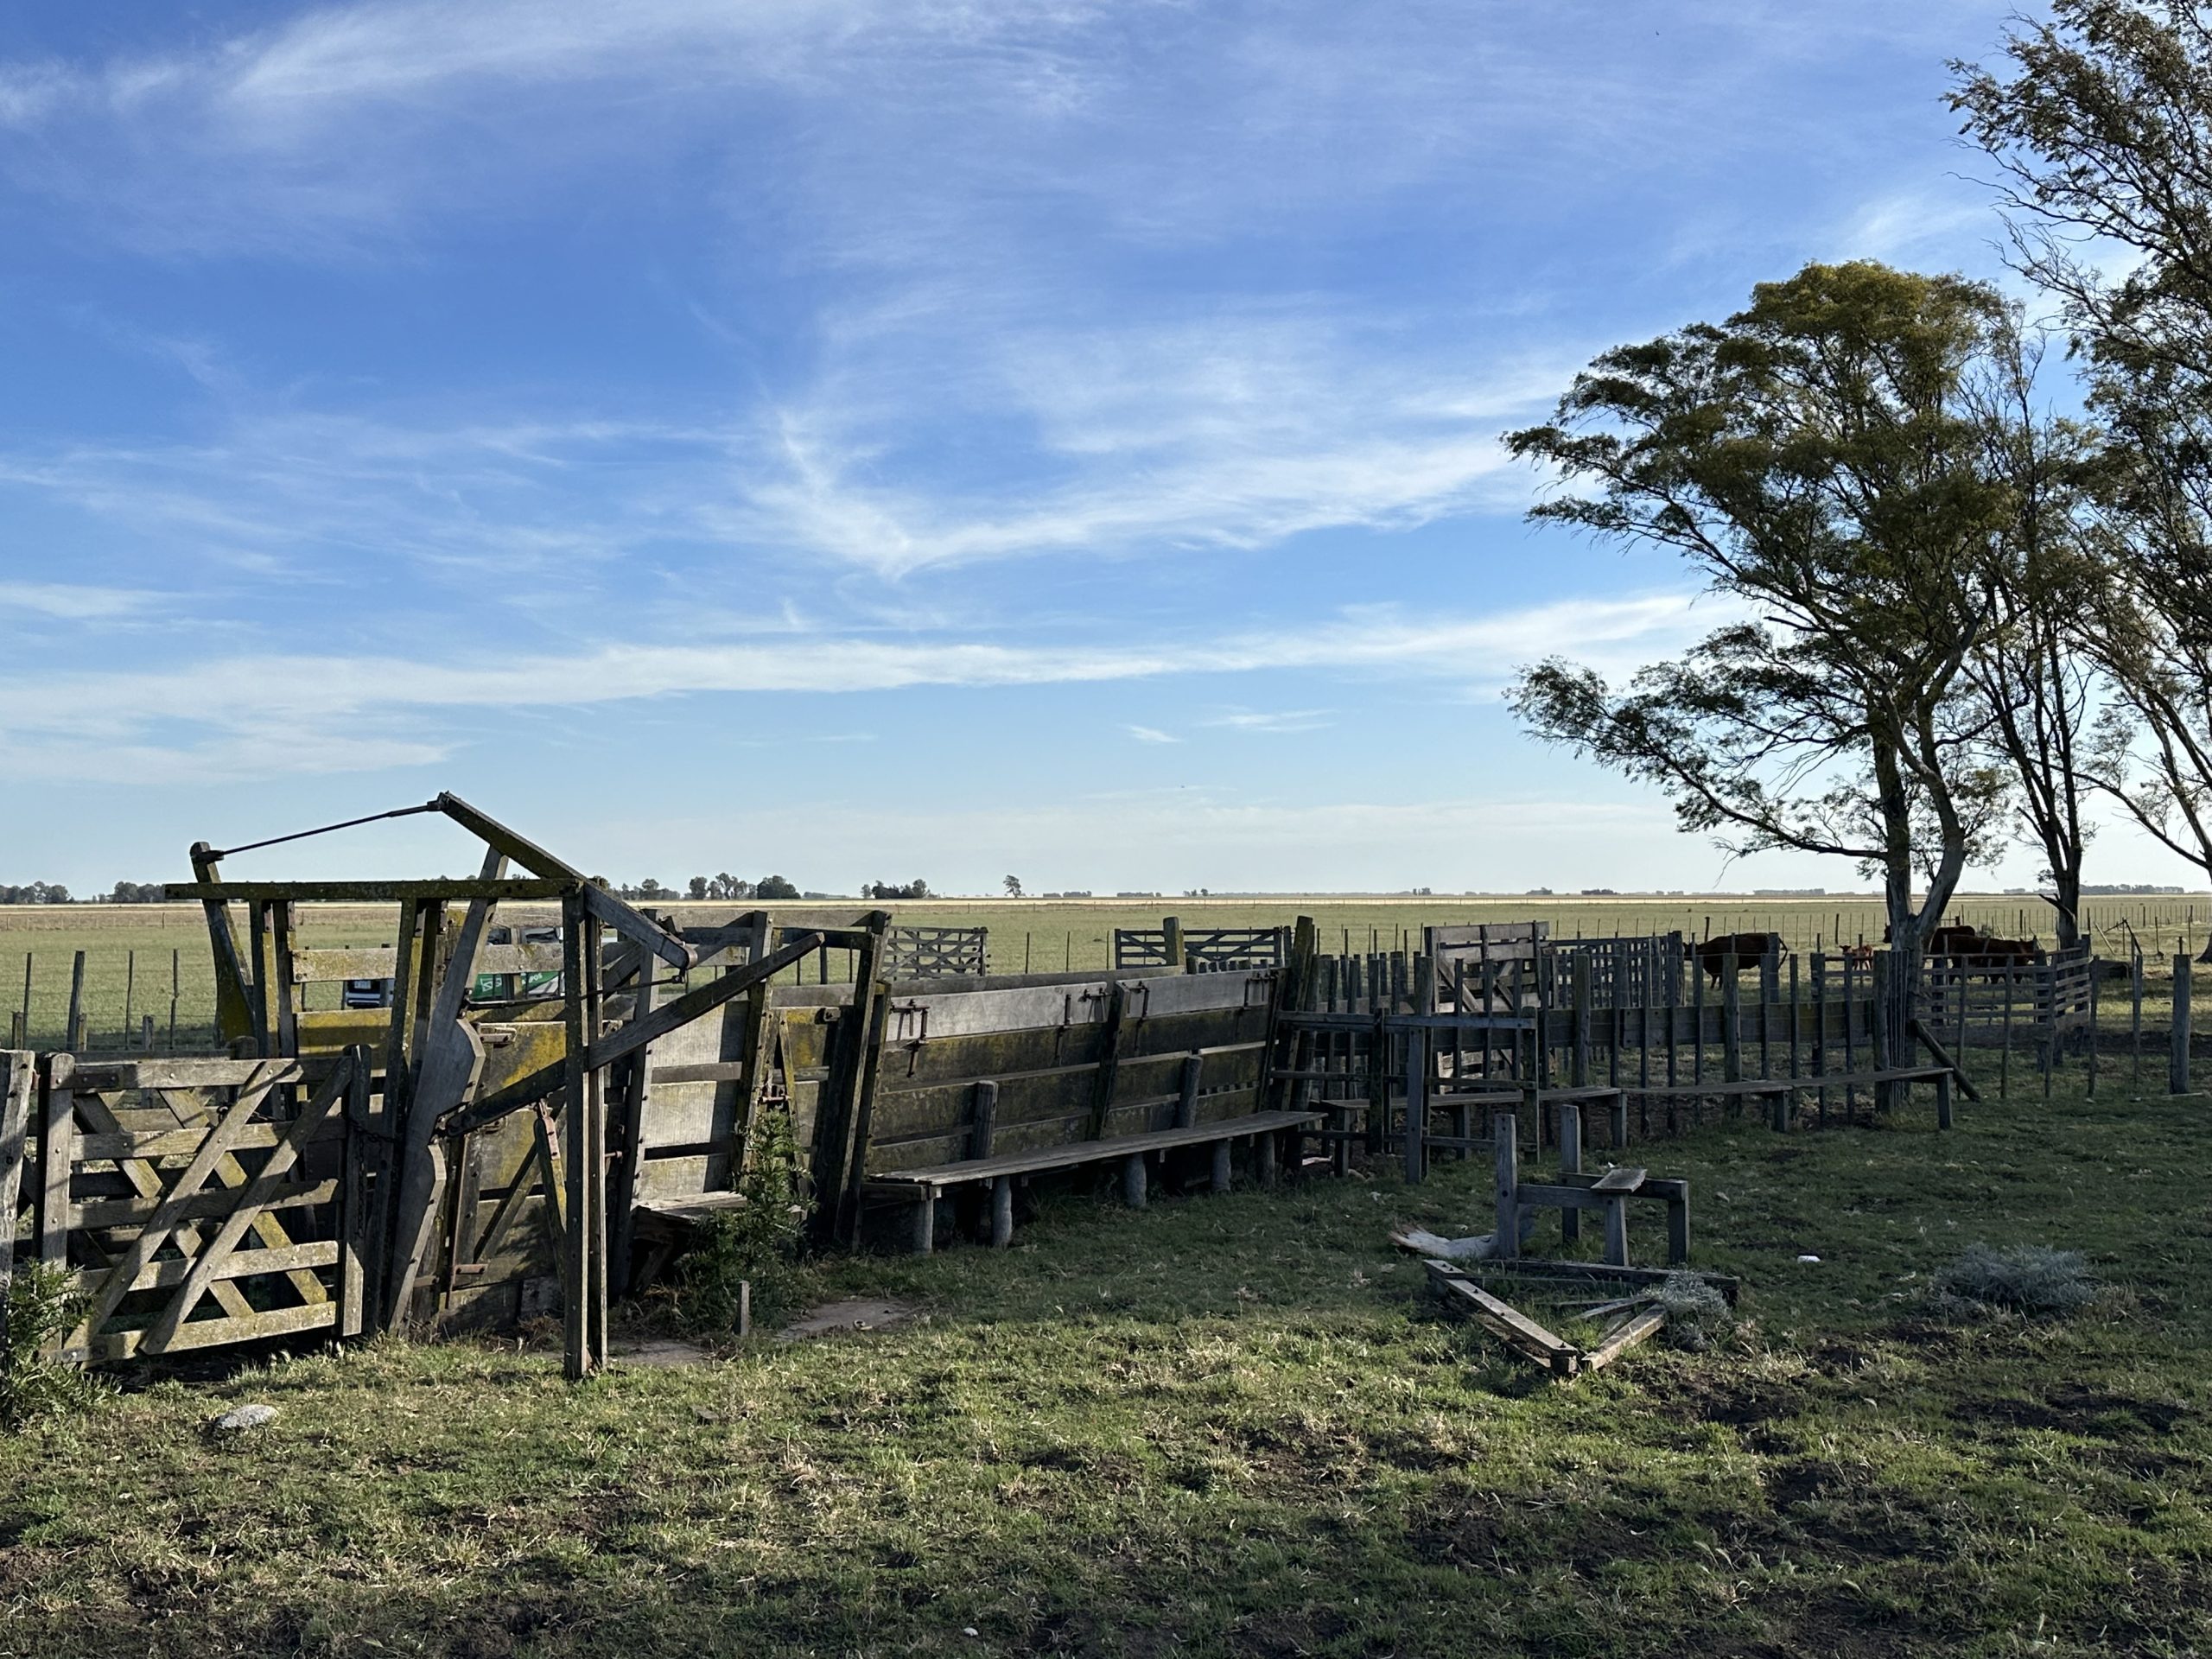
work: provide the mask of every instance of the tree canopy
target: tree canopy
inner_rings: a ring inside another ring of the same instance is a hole
[[[1523,673],[1512,702],[1538,733],[1665,790],[1686,829],[1714,833],[1734,851],[1789,849],[1853,857],[1883,875],[1894,926],[1911,933],[1942,910],[1967,863],[1983,855],[2000,817],[2005,780],[1976,755],[1984,728],[1966,670],[1993,615],[1988,564],[2012,509],[2010,486],[1989,463],[1982,414],[2016,317],[1987,285],[1859,263],[1808,266],[1789,281],[1759,285],[1742,313],[1605,353],[1573,383],[1549,423],[1509,435],[1514,453],[1554,467],[1567,487],[1532,517],[1681,551],[1703,575],[1728,620],[1679,660],[1649,665],[1618,691],[1595,672],[1555,658]]]

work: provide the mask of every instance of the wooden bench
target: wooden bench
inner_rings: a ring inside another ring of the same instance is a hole
[[[1147,1194],[1146,1156],[1160,1151],[1202,1145],[1213,1147],[1211,1184],[1215,1191],[1226,1191],[1230,1184],[1230,1148],[1236,1141],[1255,1140],[1262,1179],[1271,1185],[1274,1178],[1277,1139],[1286,1132],[1311,1130],[1326,1115],[1319,1111],[1268,1111],[1156,1131],[1071,1143],[877,1174],[865,1183],[870,1195],[893,1198],[914,1204],[912,1244],[917,1253],[928,1254],[934,1249],[936,1202],[948,1192],[965,1185],[987,1185],[991,1188],[990,1242],[996,1248],[1010,1243],[1013,1228],[1012,1191],[1016,1179],[1107,1161],[1122,1164],[1124,1199],[1133,1207],[1143,1207]]]
[[[1667,1206],[1669,1264],[1678,1267],[1687,1262],[1689,1246],[1689,1185],[1686,1179],[1654,1177],[1641,1168],[1615,1168],[1594,1174],[1583,1173],[1580,1112],[1563,1114],[1559,1147],[1561,1169],[1550,1181],[1527,1182],[1520,1176],[1517,1116],[1499,1112],[1493,1119],[1498,1259],[1510,1260],[1519,1253],[1521,1211],[1535,1207],[1561,1210],[1563,1240],[1579,1237],[1580,1211],[1602,1211],[1605,1220],[1605,1262],[1617,1268],[1629,1266],[1626,1204],[1632,1198],[1660,1201]]]

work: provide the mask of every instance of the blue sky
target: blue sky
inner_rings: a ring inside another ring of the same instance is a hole
[[[229,842],[458,791],[591,868],[626,878],[774,870],[833,891],[876,875],[982,890],[1012,870],[1035,889],[1853,886],[1847,867],[1783,856],[1737,864],[1674,830],[1664,803],[1522,739],[1497,698],[1515,664],[1562,649],[1618,669],[1678,647],[1719,620],[1675,563],[1524,525],[1540,481],[1499,451],[1595,351],[1740,306],[1753,282],[1850,255],[1995,275],[1998,224],[1942,103],[1947,58],[1988,54],[2009,8],[1981,3],[1168,4],[691,0],[70,5],[30,0],[0,21],[0,880],[177,876],[190,840]],[[264,874],[420,874],[466,860],[449,832],[411,820],[352,840],[256,856]],[[2117,830],[2099,844],[2094,880],[2180,880],[2178,869]]]

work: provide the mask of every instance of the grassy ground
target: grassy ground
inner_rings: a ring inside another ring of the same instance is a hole
[[[1010,1251],[843,1260],[817,1270],[819,1290],[910,1299],[927,1322],[565,1388],[551,1354],[524,1344],[381,1344],[141,1387],[0,1446],[0,1654],[2184,1654],[2212,1649],[2212,1216],[2197,1170],[2204,1101],[2108,1097],[1962,1109],[1960,1129],[1939,1139],[1921,1107],[1896,1128],[1778,1137],[1747,1126],[1714,1127],[1639,1154],[1694,1181],[1699,1263],[1744,1277],[1743,1324],[1726,1349],[1701,1356],[1649,1349],[1573,1389],[1537,1383],[1474,1329],[1433,1309],[1383,1238],[1393,1220],[1479,1230],[1488,1172],[1451,1163],[1418,1190],[1387,1175],[1160,1203],[1140,1215],[1078,1193],[1052,1202]],[[2112,1288],[2092,1313],[2060,1324],[1945,1323],[1928,1306],[1928,1275],[1973,1240],[2081,1249]],[[220,1443],[202,1425],[245,1400],[277,1407],[270,1428]]]
[[[1760,899],[1742,895],[1592,898],[1441,896],[1366,900],[1293,896],[1262,900],[1143,899],[1076,902],[956,900],[890,904],[901,921],[918,925],[986,925],[995,973],[1106,968],[1116,927],[1157,927],[1164,913],[1179,914],[1188,927],[1280,926],[1305,913],[1315,917],[1325,949],[1394,949],[1428,924],[1543,918],[1559,938],[1776,931],[1803,951],[1821,942],[1881,938],[1880,904],[1872,899]],[[170,1028],[173,984],[180,1046],[203,1046],[213,1014],[213,979],[205,922],[194,906],[0,906],[0,1011],[22,1007],[27,966],[33,1046],[63,1046],[73,952],[86,952],[86,999],[95,1048],[117,1047],[149,1013],[164,1046]],[[2202,941],[2202,925],[2212,925],[2212,899],[2174,898],[2093,901],[2087,913],[2102,954],[2125,958],[2132,935],[2140,938],[2160,982],[2177,940]],[[303,906],[302,941],[315,947],[390,943],[394,920],[385,907]],[[2006,895],[1962,899],[1955,914],[2006,937],[2037,931],[2041,925],[2032,901]],[[747,906],[672,906],[678,913],[723,917]],[[336,1007],[334,985],[310,987],[309,1007]]]

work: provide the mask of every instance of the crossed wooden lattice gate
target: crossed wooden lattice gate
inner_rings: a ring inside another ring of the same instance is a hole
[[[30,1202],[29,1254],[73,1272],[85,1299],[83,1315],[62,1347],[72,1359],[126,1359],[325,1329],[338,1336],[358,1334],[371,1319],[384,1143],[373,1118],[366,1051],[352,1049],[333,1058],[252,1060],[192,1059],[80,1064],[66,1053],[44,1057],[35,1088],[9,1090],[10,1116],[29,1116],[21,1196]],[[12,1078],[30,1057],[10,1055]]]

